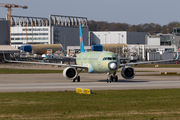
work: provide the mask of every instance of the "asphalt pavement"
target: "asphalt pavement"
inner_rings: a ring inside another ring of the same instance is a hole
[[[81,82],[72,82],[72,80],[67,80],[67,79],[63,77],[62,73],[42,74],[1,74],[0,77],[0,92],[24,92],[45,91],[64,91],[66,90],[71,91],[75,91],[76,88],[87,88],[93,90],[117,90],[138,89],[154,89],[175,88],[180,88],[180,81],[179,76],[137,76],[136,75],[134,79],[127,80],[121,77],[120,72],[117,73],[119,80],[118,78],[118,82],[107,83],[106,80],[107,77],[106,74],[98,74],[80,73],[81,78]],[[138,71],[137,74],[139,74]]]

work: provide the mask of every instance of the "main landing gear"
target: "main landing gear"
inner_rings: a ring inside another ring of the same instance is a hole
[[[112,76],[110,73],[106,73],[108,74],[107,79],[107,83],[110,82],[110,83],[113,82],[114,79],[114,82],[118,82],[118,75],[117,77],[116,72],[114,72]]]
[[[77,75],[83,70],[81,69],[77,74],[76,78],[73,79],[73,81],[74,83],[77,79],[77,82],[80,82],[80,76]]]
[[[77,79],[77,82],[80,82],[80,76],[78,76],[72,80],[74,81],[72,82],[75,82]]]

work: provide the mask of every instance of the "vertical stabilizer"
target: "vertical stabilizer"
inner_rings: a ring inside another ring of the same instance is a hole
[[[79,28],[80,40],[80,50],[81,54],[83,52],[85,52],[84,48],[82,35],[81,24],[79,24]]]

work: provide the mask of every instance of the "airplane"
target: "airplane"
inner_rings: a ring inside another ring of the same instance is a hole
[[[161,62],[177,60],[178,58],[178,52],[176,59],[172,59],[155,61],[148,61],[135,63],[131,63],[121,64],[120,61],[115,53],[108,51],[99,51],[85,52],[83,42],[81,27],[81,24],[79,24],[80,43],[80,54],[75,58],[76,60],[76,65],[65,64],[55,63],[36,62],[19,61],[16,61],[6,60],[5,56],[4,58],[7,62],[16,63],[27,63],[38,64],[51,65],[66,66],[66,67],[63,71],[63,76],[68,79],[73,80],[74,83],[77,79],[77,82],[80,82],[80,78],[79,73],[83,70],[84,70],[89,73],[107,73],[107,83],[110,82],[110,83],[113,82],[113,79],[116,83],[118,80],[118,75],[117,77],[116,72],[119,68],[123,67],[121,71],[121,76],[126,79],[133,79],[135,75],[135,71],[133,67],[129,66],[130,65],[144,64],[157,62]],[[79,69],[80,69],[80,71],[76,70]]]

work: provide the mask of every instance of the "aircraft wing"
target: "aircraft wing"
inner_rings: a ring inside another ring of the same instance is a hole
[[[48,65],[64,66],[69,67],[73,67],[85,69],[88,69],[88,66],[84,65],[73,65],[67,64],[53,63],[39,62],[32,62],[22,61],[18,61],[6,60],[7,62],[14,63],[21,63],[34,64]]]
[[[56,66],[76,67],[76,68],[81,68],[81,69],[88,69],[88,66],[85,65],[70,65],[70,64],[60,64],[60,63],[46,63],[46,62],[28,62],[28,61],[12,61],[12,60],[8,60],[5,58],[5,56],[4,56],[4,52],[3,52],[4,60],[11,63],[27,63],[27,64],[56,65]],[[72,58],[72,57],[68,57],[68,58]],[[76,59],[75,57],[73,57],[74,59]],[[66,57],[67,58],[67,57]]]
[[[76,68],[81,68],[81,69],[88,69],[88,66],[85,65],[70,65],[70,64],[60,64],[60,63],[45,63],[45,62],[12,61],[12,60],[8,60],[5,58],[5,56],[4,56],[4,60],[11,63],[27,63],[27,64],[41,64],[41,65],[57,65],[57,66],[76,67]],[[3,54],[4,55],[4,54]]]
[[[143,62],[145,61],[142,62],[130,63],[123,64],[120,64],[120,68],[121,67],[132,65],[145,64],[152,63],[165,62],[169,61],[173,61],[177,60],[177,58],[175,59],[169,59],[165,60],[153,61],[147,61]]]
[[[64,56],[61,57],[64,58],[76,59],[76,57]]]

